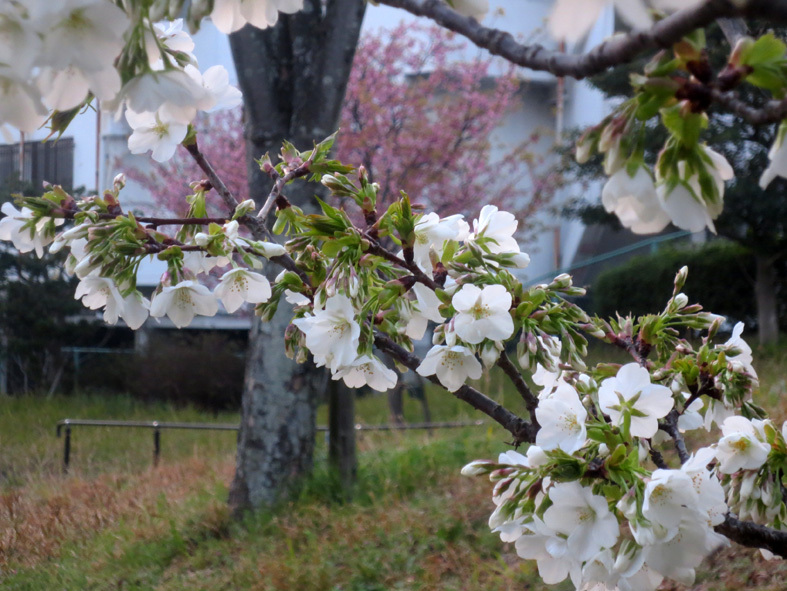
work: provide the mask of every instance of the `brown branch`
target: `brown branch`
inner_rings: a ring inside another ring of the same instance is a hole
[[[286,204],[290,204],[283,195],[283,190],[286,184],[295,179],[305,176],[309,173],[309,169],[313,161],[314,156],[317,151],[315,147],[308,159],[295,169],[291,170],[282,177],[271,164],[267,163],[265,164],[270,167],[262,170],[270,176],[274,183],[268,196],[265,202],[257,215],[258,220],[264,223],[268,215],[274,204],[278,204],[282,199]]]
[[[746,547],[766,549],[778,556],[787,557],[787,532],[777,530],[750,522],[741,521],[728,514],[723,523],[715,526],[715,531],[735,542]]]
[[[363,234],[364,238],[368,240],[370,244],[369,248],[367,252],[378,256],[410,272],[416,280],[433,290],[442,288],[438,283],[427,275],[414,263],[410,263],[392,253],[381,245],[368,232]]]
[[[237,206],[240,202],[226,186],[213,168],[211,164],[201,152],[195,139],[192,143],[184,146],[200,168],[206,175],[212,186],[221,198],[230,214],[234,213]]]
[[[678,454],[681,464],[685,464],[689,460],[690,456],[686,447],[684,439],[677,425],[679,415],[676,409],[672,409],[667,415],[662,423],[659,423],[659,429],[664,431],[673,439],[675,448]]]
[[[655,465],[660,469],[668,469],[669,467],[664,459],[662,454],[651,445],[649,451],[650,456]]]
[[[507,355],[505,351],[502,351],[498,360],[497,364],[511,381],[524,401],[527,409],[530,415],[531,422],[538,428],[538,424],[536,418],[535,411],[539,403],[539,399],[530,389],[519,371],[513,364]]]
[[[464,385],[452,394],[490,417],[512,434],[513,438],[513,445],[517,446],[525,442],[534,443],[538,427],[526,421],[482,393],[468,385]],[[421,359],[394,342],[389,336],[376,331],[375,336],[375,344],[378,348],[410,369],[415,371],[421,363]],[[442,387],[442,385],[435,376],[429,376],[427,379]]]
[[[609,39],[585,54],[574,55],[547,49],[539,44],[529,45],[518,43],[511,34],[500,30],[483,26],[471,18],[463,16],[454,11],[443,0],[377,0],[382,4],[403,9],[415,15],[429,18],[444,27],[464,36],[476,45],[517,65],[539,71],[546,71],[558,76],[568,76],[578,79],[597,74],[611,67],[631,62],[645,52],[668,48],[696,29],[704,27],[719,18],[729,18],[743,16],[762,16],[778,21],[787,20],[787,3],[779,0],[752,0],[744,8],[738,8],[729,0],[709,0],[675,13],[654,24],[650,29],[637,31]]]
[[[135,217],[135,221],[154,227],[169,225],[207,225],[214,223],[222,225],[228,222],[230,218],[166,218],[144,217]],[[102,219],[115,219],[110,214],[102,214],[98,217]]]
[[[779,122],[787,117],[787,99],[769,101],[760,107],[755,107],[740,99],[732,92],[725,92],[714,88],[710,90],[711,98],[730,112],[753,125],[761,125]]]

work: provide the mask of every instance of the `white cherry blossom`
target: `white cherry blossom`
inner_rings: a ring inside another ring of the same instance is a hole
[[[138,113],[130,109],[126,110],[125,116],[133,131],[128,140],[129,151],[133,154],[138,154],[152,151],[151,157],[158,162],[163,162],[170,159],[174,154],[178,146],[185,138],[188,128],[188,122],[181,119],[176,112],[175,114],[165,105],[156,112],[146,112]]]
[[[327,299],[323,309],[315,311],[314,315],[292,321],[306,336],[306,346],[313,355],[315,363],[318,367],[327,366],[333,371],[337,371],[340,367],[352,364],[358,356],[357,351],[359,345],[360,327],[355,318],[355,310],[350,299],[341,293]]]
[[[443,323],[443,318],[439,310],[441,302],[433,290],[426,286],[420,283],[415,283],[411,291],[416,295],[416,301],[413,305],[413,309],[409,316],[405,330],[405,334],[412,339],[419,340],[424,336],[429,320],[438,323]]]
[[[643,547],[643,553],[646,564],[657,572],[666,577],[688,585],[694,584],[695,570],[707,555],[721,546],[728,544],[727,538],[716,533],[710,527],[698,527],[698,522],[691,520],[682,522],[675,533],[665,537],[657,538]]]
[[[183,19],[178,18],[173,21],[164,21],[154,24],[155,40],[149,30],[145,30],[145,45],[148,56],[149,62],[152,65],[162,59],[161,52],[159,48],[159,44],[163,45],[169,50],[177,52],[188,57],[192,64],[196,64],[196,59],[192,52],[196,44],[187,32],[183,30]],[[172,61],[169,65],[175,65]]]
[[[671,390],[667,387],[650,383],[650,373],[644,368],[635,363],[629,363],[620,368],[616,376],[604,380],[599,389],[598,397],[602,412],[610,416],[613,425],[622,426],[626,420],[630,420],[630,434],[637,437],[652,438],[658,429],[658,419],[662,418],[673,408],[674,402]]]
[[[636,234],[645,234],[661,232],[671,220],[662,209],[657,196],[655,185],[650,175],[644,167],[639,167],[633,177],[629,175],[626,167],[622,167],[609,178],[602,191],[602,203],[606,211],[615,214],[623,227],[629,229]]]
[[[174,286],[166,286],[159,292],[154,295],[150,307],[150,316],[155,317],[167,316],[178,329],[190,324],[195,315],[214,316],[218,310],[218,303],[215,297],[208,288],[191,280],[184,280]]]
[[[682,229],[694,232],[702,231],[706,227],[715,233],[715,226],[713,222],[721,212],[723,208],[724,182],[734,177],[733,169],[722,155],[705,146],[700,146],[707,160],[706,167],[708,171],[714,179],[719,197],[718,202],[712,203],[703,199],[698,174],[688,176],[685,162],[681,161],[678,165],[679,181],[673,188],[661,178],[657,187],[657,194],[662,207],[674,225]]]
[[[613,4],[620,16],[631,26],[641,28],[648,27],[652,22],[645,3],[641,0],[557,0],[549,19],[549,30],[555,38],[572,42],[580,40],[592,27],[598,19],[603,9],[609,4]]]
[[[125,12],[114,4],[105,0],[67,0],[53,3],[55,8],[44,13],[39,26],[47,32],[43,37],[43,44],[38,64],[59,69],[74,67],[87,72],[93,72],[113,67],[113,62],[123,47],[123,37],[130,24],[129,20]]]
[[[442,255],[446,241],[453,240],[461,241],[467,236],[468,226],[461,215],[453,215],[442,219],[435,213],[424,214],[416,223],[414,229],[415,239],[413,247],[414,260],[422,270],[428,273],[432,273],[432,265],[429,251],[433,250],[438,256]]]
[[[193,119],[197,110],[206,105],[211,106],[214,102],[207,90],[182,70],[175,69],[155,72],[148,72],[135,77],[125,84],[118,96],[109,106],[116,107],[118,102],[125,101],[128,108],[137,113],[155,112],[164,105],[168,105],[170,113],[182,121],[189,121]]]
[[[129,327],[136,331],[147,319],[149,303],[139,294],[135,291],[124,299],[113,279],[96,275],[90,275],[81,280],[75,291],[75,299],[81,299],[83,305],[92,310],[104,308],[103,320],[112,325],[117,324],[118,318],[123,318]]]
[[[655,591],[662,581],[664,577],[649,568],[644,563],[644,557],[642,552],[624,545],[615,557],[610,549],[603,550],[584,564],[582,571],[582,591]]]
[[[348,365],[339,367],[332,375],[333,380],[343,379],[346,385],[351,388],[359,388],[366,385],[377,391],[384,392],[396,386],[397,380],[397,373],[384,365],[379,359],[364,354]]]
[[[210,17],[218,30],[226,34],[234,32],[243,27],[247,22],[256,27],[263,29],[276,24],[279,11],[289,14],[295,13],[303,8],[303,0],[216,0]]]
[[[536,560],[539,574],[546,584],[556,584],[571,576],[572,580],[578,580],[581,573],[581,562],[570,552],[566,538],[559,535],[536,516],[532,521],[524,525],[524,533],[515,541],[515,547],[518,557]]]
[[[256,304],[267,302],[272,294],[270,283],[264,275],[240,267],[226,272],[222,277],[220,282],[214,290],[214,294],[222,303],[228,313],[233,313],[245,302]]]
[[[47,108],[43,105],[41,95],[38,89],[21,77],[9,67],[0,64],[0,123],[7,123],[24,132],[32,132],[39,128],[45,121],[47,117]]]
[[[787,125],[783,121],[778,130],[776,138],[769,152],[769,164],[763,173],[760,180],[760,186],[764,191],[776,177],[787,178],[787,146],[784,141],[787,134]]]
[[[546,451],[559,448],[570,455],[585,445],[587,435],[585,423],[587,416],[587,412],[581,402],[575,389],[563,381],[551,396],[541,401],[536,409],[536,417],[541,427],[537,433],[536,444]]]
[[[766,462],[771,447],[766,443],[762,429],[762,421],[756,420],[752,421],[740,416],[732,416],[723,421],[722,428],[723,437],[719,440],[716,450],[716,456],[719,461],[718,469],[721,473],[730,474],[742,469],[749,470],[757,470]]]
[[[519,244],[513,236],[517,229],[518,223],[514,215],[509,212],[501,211],[495,205],[485,205],[481,210],[478,218],[473,221],[473,231],[467,236],[466,241],[478,242],[481,238],[485,248],[493,254],[506,253],[520,253]]]
[[[727,360],[731,363],[734,369],[743,371],[757,379],[757,374],[752,364],[753,360],[752,349],[742,337],[744,326],[743,322],[738,322],[734,327],[730,339],[723,345],[726,347],[733,347],[740,352],[732,356],[727,355]]]
[[[435,345],[429,351],[422,362],[416,370],[418,374],[425,377],[436,375],[441,384],[452,393],[462,387],[467,379],[479,379],[482,374],[482,365],[476,358],[471,350],[466,347],[458,345],[451,346]]]
[[[512,298],[504,286],[500,285],[486,285],[482,288],[467,283],[452,297],[452,304],[457,312],[454,321],[454,329],[458,337],[470,344],[480,344],[484,339],[497,340],[503,340],[513,335],[514,325],[510,313]]]
[[[5,202],[0,209],[5,216],[0,221],[0,240],[11,241],[20,253],[26,253],[34,250],[39,258],[43,256],[45,246],[53,242],[54,236],[46,236],[43,231],[44,227],[51,219],[46,217],[40,219],[33,228],[22,229],[32,218],[33,212],[24,206],[20,211],[16,209],[11,202]],[[64,219],[55,219],[55,226],[64,224]]]
[[[203,87],[207,93],[207,98],[199,107],[206,112],[212,112],[234,108],[242,104],[242,93],[236,88],[229,84],[229,74],[225,67],[220,65],[211,66],[203,74],[194,66],[189,64],[185,66],[184,70],[192,79]]]
[[[105,100],[113,98],[119,91],[121,87],[121,79],[116,69],[110,67],[95,71],[86,71],[70,66],[63,69],[43,68],[37,80],[45,102],[51,109],[66,110],[76,107],[84,101],[87,94],[91,92],[100,99]]]
[[[567,548],[574,559],[581,561],[591,558],[603,549],[613,547],[619,536],[619,525],[616,518],[610,511],[605,497],[593,494],[590,488],[583,487],[577,481],[554,484],[549,493],[549,497],[553,504],[545,512],[543,518],[545,525],[557,533],[567,536]]]
[[[42,43],[38,30],[38,23],[24,17],[20,6],[6,2],[2,4],[3,11],[0,15],[0,62],[8,66],[15,74],[24,79],[28,77],[35,61],[39,55]]]

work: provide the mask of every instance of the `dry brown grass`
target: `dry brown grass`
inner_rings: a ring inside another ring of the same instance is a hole
[[[57,555],[63,543],[78,543],[94,536],[102,530],[114,527],[127,520],[141,539],[153,535],[164,525],[155,519],[162,497],[176,514],[178,506],[185,502],[188,498],[218,479],[228,481],[232,474],[233,465],[229,460],[219,465],[194,458],[179,463],[163,465],[132,476],[117,474],[106,474],[91,480],[85,480],[77,476],[64,479],[52,477],[0,495],[0,570],[12,564],[16,567],[28,568]]]

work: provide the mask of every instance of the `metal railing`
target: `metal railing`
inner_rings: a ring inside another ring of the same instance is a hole
[[[153,430],[153,464],[157,467],[161,454],[161,431],[167,429],[230,431],[238,431],[239,425],[234,424],[173,422],[159,421],[129,421],[107,420],[71,419],[63,419],[56,424],[56,437],[61,438],[61,431],[65,433],[63,453],[63,473],[67,473],[70,466],[72,426],[89,427],[148,428]],[[426,430],[480,426],[486,423],[482,420],[470,421],[438,422],[369,425],[355,424],[355,431],[388,431],[411,430]],[[317,426],[317,431],[328,433],[328,426]]]

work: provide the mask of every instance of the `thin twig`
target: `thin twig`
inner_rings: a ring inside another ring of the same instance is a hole
[[[187,150],[200,168],[206,175],[211,184],[223,201],[228,211],[233,214],[237,206],[240,202],[225,185],[223,181],[218,175],[210,163],[201,152],[195,139],[193,142],[185,146]]]
[[[367,252],[379,256],[400,267],[410,272],[418,282],[423,284],[433,290],[442,288],[436,281],[427,275],[414,263],[409,263],[385,248],[367,232],[363,236],[369,241],[370,245]]]
[[[538,424],[536,418],[535,411],[539,403],[539,399],[530,389],[519,371],[510,360],[505,351],[501,351],[497,364],[511,381],[524,401],[530,415],[531,421],[536,425]]]
[[[273,186],[265,202],[257,215],[257,219],[264,223],[274,204],[283,197],[283,189],[290,181],[307,175],[310,171],[309,169],[313,161],[316,149],[314,149],[308,159],[296,168],[291,170],[281,177],[272,165],[263,171],[271,177],[274,182]]]
[[[527,442],[534,443],[538,426],[526,421],[471,386],[464,385],[452,394],[493,419],[512,434],[514,446]],[[394,342],[389,336],[376,331],[375,336],[375,344],[378,348],[410,369],[415,371],[421,363],[421,359]],[[435,376],[429,376],[427,379],[440,386],[444,387]]]

